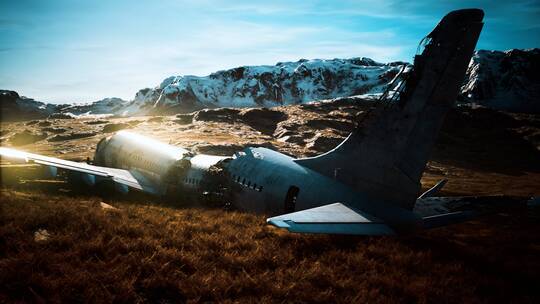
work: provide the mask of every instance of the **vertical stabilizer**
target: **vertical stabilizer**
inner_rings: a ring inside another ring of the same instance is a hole
[[[447,112],[454,104],[483,25],[483,11],[479,9],[465,9],[451,12],[445,16],[435,28],[423,41],[425,48],[420,55],[415,56],[414,65],[397,100],[377,110],[364,127],[355,129],[338,147],[317,157],[296,160],[297,163],[334,178],[370,196],[411,209],[420,191],[420,180],[440,128]]]

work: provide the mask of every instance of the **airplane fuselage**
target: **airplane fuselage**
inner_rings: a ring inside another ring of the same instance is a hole
[[[185,188],[197,189],[201,183],[205,172],[213,165],[227,158],[227,157],[200,154],[196,155],[185,149],[171,145],[143,136],[134,133],[121,131],[107,138],[102,139],[97,145],[94,160],[96,165],[121,169],[134,170],[140,172],[150,179],[154,180],[158,184],[162,187],[163,192],[166,192],[169,187],[173,187],[181,185]]]
[[[247,148],[229,157],[200,154],[196,155],[185,149],[167,144],[131,132],[120,132],[99,142],[94,159],[96,165],[139,171],[162,187],[163,192],[181,185],[183,191],[191,190],[203,193],[205,175],[212,166],[224,161],[225,176],[230,182],[238,185],[230,203],[238,209],[251,212],[273,215],[288,213],[316,207],[336,202],[345,202],[369,213],[375,217],[397,225],[413,222],[417,220],[410,211],[379,201],[375,201],[365,195],[338,181],[298,164],[294,158],[266,148]]]

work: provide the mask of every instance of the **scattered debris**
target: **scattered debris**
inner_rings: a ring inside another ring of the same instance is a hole
[[[34,234],[34,241],[37,242],[42,242],[47,241],[50,237],[50,233],[45,229],[38,229]]]
[[[119,209],[113,206],[103,202],[100,202],[100,205],[102,209],[107,210],[119,210]]]

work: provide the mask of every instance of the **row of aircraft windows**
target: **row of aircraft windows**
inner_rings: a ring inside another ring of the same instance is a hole
[[[259,186],[255,183],[252,184],[251,181],[247,181],[247,184],[246,182],[246,178],[243,178],[239,176],[237,176],[233,174],[232,177],[234,181],[242,185],[262,193],[263,187],[264,186],[260,185]]]
[[[200,184],[200,180],[192,178],[185,178],[184,181],[189,184],[197,185]]]
[[[137,161],[140,162],[142,162],[147,168],[152,169],[157,169],[159,168],[158,164],[150,161],[146,159],[143,159],[141,155],[136,154],[132,154],[132,158]]]

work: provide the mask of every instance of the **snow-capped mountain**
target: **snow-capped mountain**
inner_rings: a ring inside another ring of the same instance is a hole
[[[172,76],[167,78],[158,86],[152,89],[148,88],[139,91],[132,102],[124,110],[124,114],[140,113],[189,111],[195,109],[210,107],[241,107],[270,106],[301,103],[309,101],[364,94],[375,94],[382,93],[390,81],[406,63],[396,62],[385,64],[376,62],[368,58],[353,58],[349,59],[312,60],[278,63],[273,66],[246,66],[217,72],[205,77],[191,76]],[[479,104],[490,108],[520,112],[540,113],[540,73],[537,72],[540,66],[540,49],[514,50],[506,51],[477,51],[471,61],[459,98],[461,102]]]
[[[462,96],[465,101],[479,104],[490,108],[520,112],[536,113],[540,113],[540,49],[537,48],[524,50],[514,49],[506,51],[491,51],[481,50],[476,52],[472,59],[467,72],[466,80],[462,88]]]
[[[172,111],[219,107],[241,107],[272,106],[302,103],[315,100],[365,94],[374,94],[382,92],[388,83],[400,70],[407,63],[397,62],[386,64],[376,62],[368,58],[360,58],[321,60],[307,60],[303,59],[296,62],[281,62],[271,66],[245,66],[227,70],[219,71],[204,77],[192,76],[173,76],[166,78],[157,88],[140,90],[133,101],[126,109],[126,113],[145,112],[155,110]]]
[[[19,95],[12,91],[0,91],[2,113],[13,113],[33,117],[47,116],[53,113],[65,113],[69,115],[82,115],[109,114],[129,116],[133,115],[174,113],[191,111],[203,108],[228,107],[266,107],[302,103],[315,100],[361,95],[379,94],[383,92],[394,77],[404,66],[411,66],[405,62],[379,63],[367,58],[319,60],[301,60],[294,62],[281,62],[271,66],[245,66],[216,72],[207,76],[173,76],[166,78],[158,87],[139,90],[132,101],[125,101],[119,98],[108,98],[88,104],[68,105],[48,105]],[[477,51],[471,60],[459,99],[463,103],[473,103],[497,109],[519,112],[540,113],[540,49],[516,50],[504,51]]]
[[[101,100],[93,102],[82,104],[77,104],[69,105],[61,107],[60,112],[63,113],[70,113],[77,116],[80,115],[85,115],[108,114],[115,114],[122,110],[129,101],[126,101],[120,98],[113,97],[111,98],[105,98]]]

